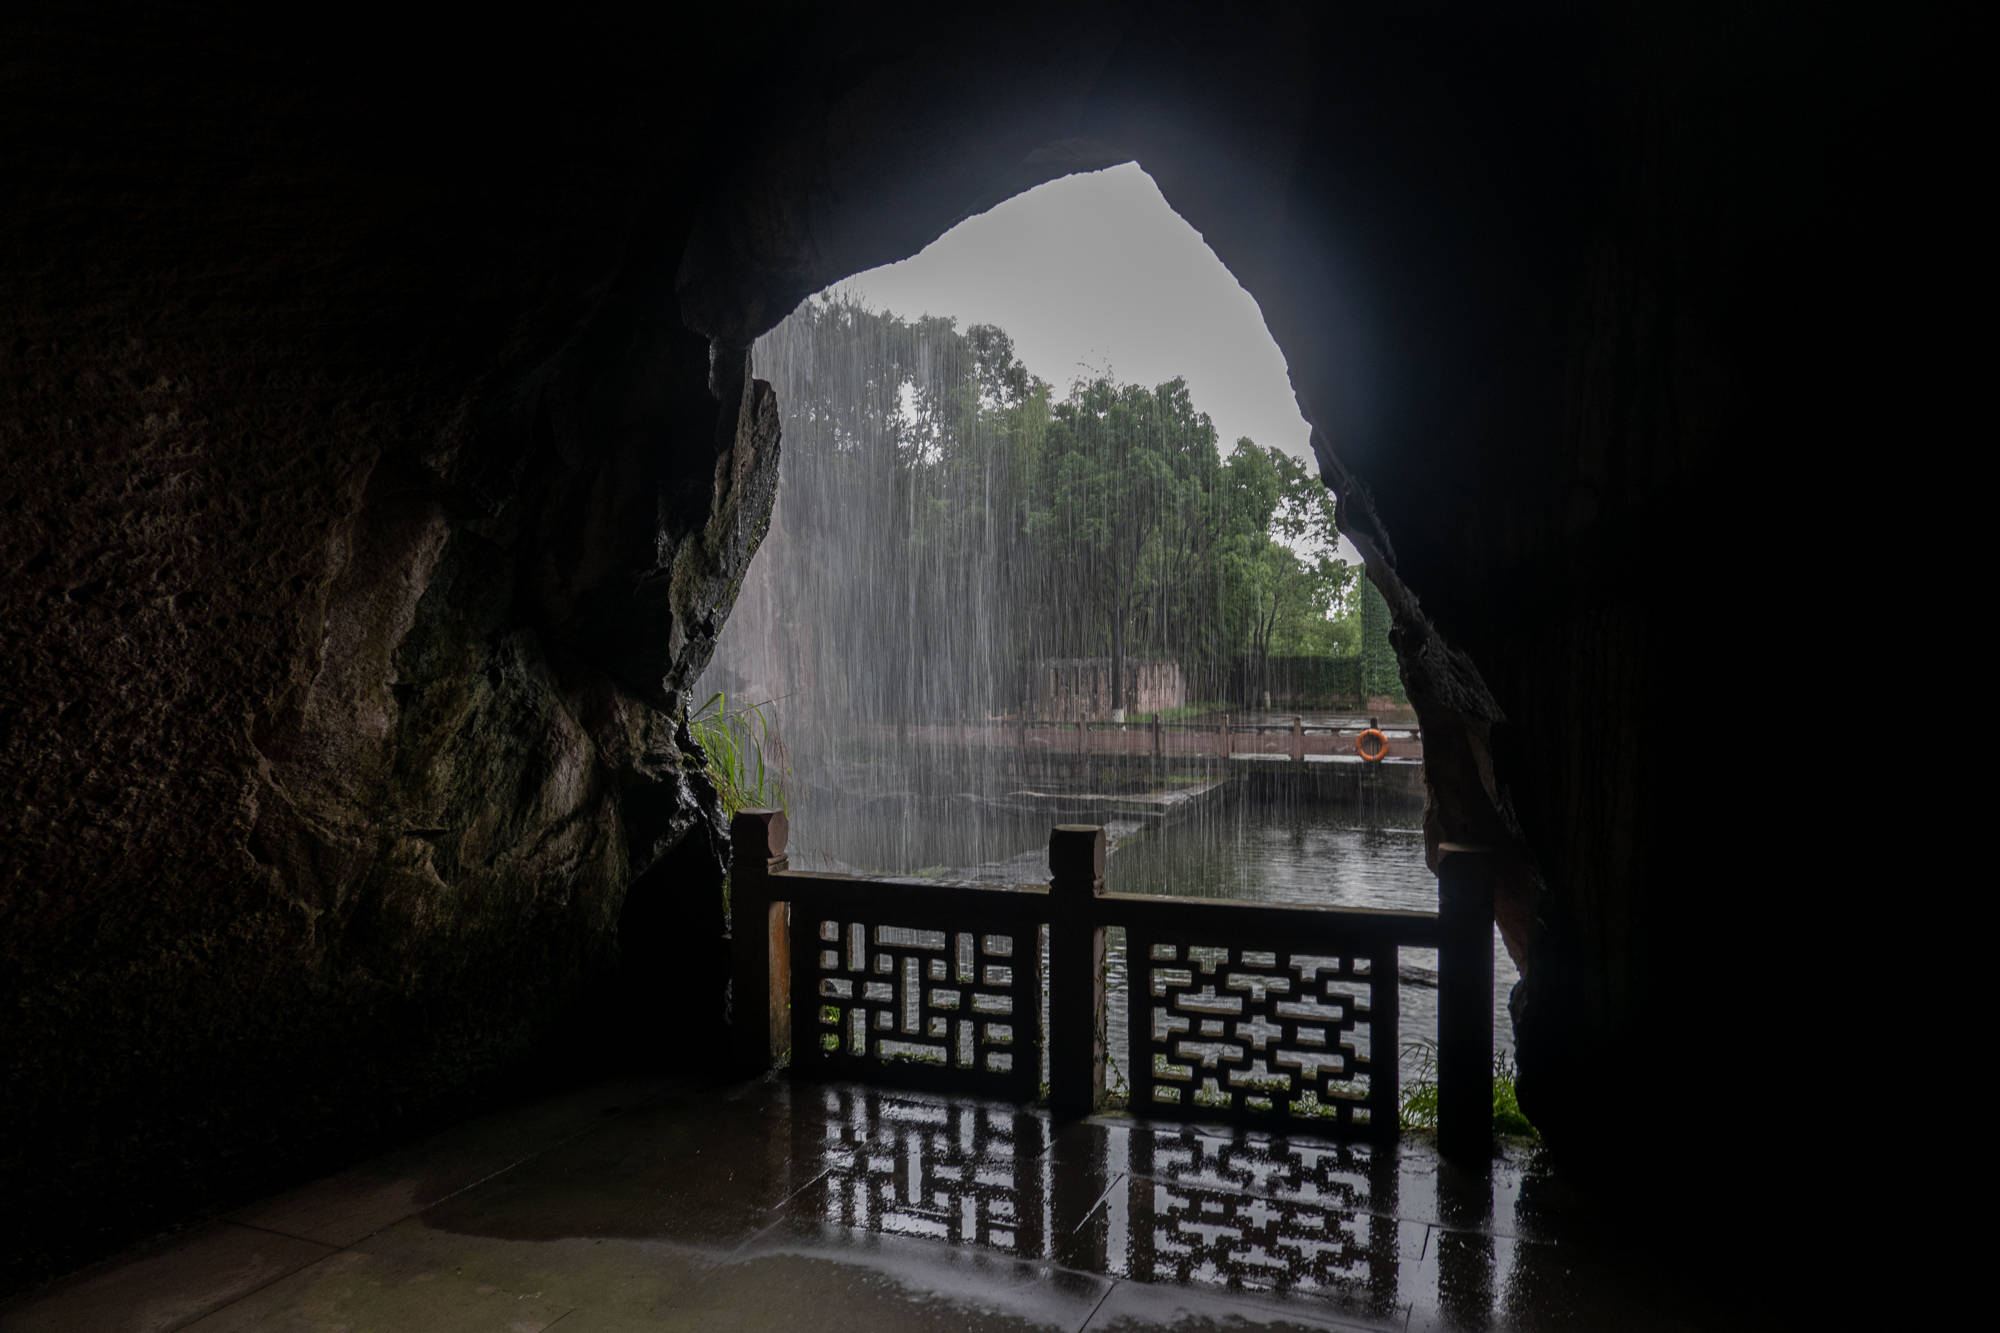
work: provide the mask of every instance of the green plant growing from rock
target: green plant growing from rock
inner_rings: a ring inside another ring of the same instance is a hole
[[[775,740],[764,705],[755,704],[732,710],[728,707],[725,693],[718,691],[688,718],[690,732],[704,754],[706,771],[720,798],[727,818],[746,808],[787,808],[787,797],[778,774],[783,762],[782,746]],[[767,767],[767,747],[775,764]]]

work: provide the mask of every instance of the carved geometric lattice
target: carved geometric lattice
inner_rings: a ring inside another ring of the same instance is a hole
[[[895,1081],[1032,1098],[1040,1079],[1040,956],[1037,933],[1015,925],[932,929],[835,919],[816,912],[794,927],[798,949],[794,964],[808,984],[796,991],[809,997],[811,1011],[802,1024],[794,1013],[794,1064],[824,1076]]]
[[[1385,1080],[1371,1055],[1378,1018],[1393,1047],[1395,986],[1375,987],[1376,959],[1264,947],[1159,942],[1128,933],[1128,961],[1132,976],[1130,1029],[1132,1105],[1135,1113],[1221,1119],[1286,1119],[1334,1128],[1392,1129],[1395,1122],[1393,1063]]]

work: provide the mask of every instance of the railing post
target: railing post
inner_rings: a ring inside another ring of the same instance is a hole
[[[1093,898],[1103,891],[1107,839],[1102,826],[1058,825],[1052,830],[1050,842],[1050,951],[1048,1032],[1050,1056],[1050,1103],[1058,1116],[1091,1115],[1104,1094],[1106,1041],[1105,973],[1107,965],[1104,927],[1097,921]]]
[[[1230,757],[1231,751],[1230,733],[1231,723],[1231,715],[1226,712],[1222,716],[1220,732],[1220,755],[1226,760]]]
[[[1295,762],[1303,762],[1305,755],[1302,719],[1301,715],[1295,715],[1292,722],[1291,733],[1291,759]]]
[[[791,1043],[790,964],[788,902],[773,899],[771,873],[786,869],[787,815],[781,810],[740,810],[731,821],[731,922],[733,1047],[736,1072],[748,1076],[771,1068],[775,1055],[788,1049]]]
[[[1160,712],[1155,710],[1152,721],[1152,751],[1155,761],[1160,760],[1164,756],[1163,741],[1163,726]]]
[[[1493,857],[1489,849],[1448,843],[1440,844],[1439,897],[1438,1100],[1438,1141],[1441,1154],[1466,1166],[1489,1165],[1492,1151],[1493,1001],[1492,935],[1494,918]]]

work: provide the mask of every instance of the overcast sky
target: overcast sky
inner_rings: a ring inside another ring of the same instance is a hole
[[[1062,393],[1074,379],[1104,371],[1123,381],[1153,385],[1179,375],[1188,381],[1195,405],[1212,416],[1225,453],[1241,435],[1303,457],[1309,453],[1309,428],[1299,415],[1284,363],[1254,301],[1135,163],[1049,182],[964,222],[910,260],[859,274],[841,285],[869,305],[905,315],[954,315],[961,326],[995,323],[1011,334],[1022,362]]]
[[[840,286],[871,307],[910,317],[926,314],[955,316],[961,328],[977,323],[997,324],[1012,336],[1019,359],[1062,393],[1073,380],[1105,373],[1125,382],[1154,385],[1177,375],[1187,380],[1195,406],[1212,416],[1223,453],[1243,436],[1311,461],[1310,429],[1299,414],[1283,358],[1256,304],[1191,226],[1172,211],[1153,182],[1136,164],[1129,164],[1046,183],[964,222],[911,259],[856,275]],[[1359,560],[1343,538],[1341,556]]]

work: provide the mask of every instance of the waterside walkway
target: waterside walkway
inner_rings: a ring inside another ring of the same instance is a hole
[[[1321,716],[1258,714],[1225,716],[1193,722],[1159,723],[1142,717],[1129,722],[995,719],[979,722],[910,724],[900,728],[877,728],[877,738],[964,750],[1024,753],[1033,756],[1147,756],[1164,760],[1282,756],[1292,758],[1333,758],[1363,762],[1355,747],[1360,734],[1369,727],[1368,720]],[[1424,753],[1421,730],[1410,726],[1382,726],[1381,756],[1396,762],[1421,762]]]
[[[603,1085],[485,1118],[92,1269],[0,1311],[0,1330],[400,1331],[838,1330],[1389,1329],[1675,1329],[1716,1326],[1713,1315],[1684,1323],[1686,1295],[1603,1251],[1602,1240],[1571,1218],[1532,1150],[1510,1150],[1487,1178],[1454,1170],[1418,1135],[1384,1148],[1096,1117],[1064,1125],[1036,1109],[843,1085],[795,1086],[773,1079],[719,1090],[648,1081]]]

